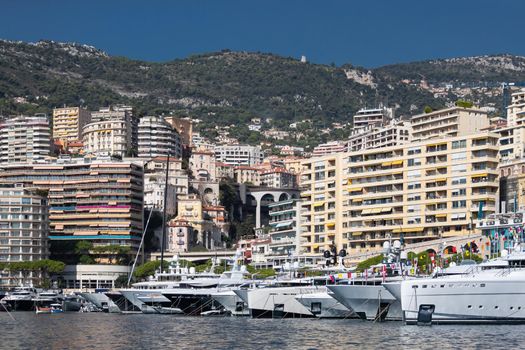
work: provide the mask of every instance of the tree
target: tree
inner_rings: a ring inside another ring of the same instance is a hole
[[[153,276],[155,273],[160,267],[160,261],[156,260],[154,261],[150,261],[136,267],[133,276],[138,279],[144,279],[150,276]],[[164,261],[163,266],[165,270],[169,267],[169,263],[165,260]]]
[[[380,255],[372,257],[358,263],[357,268],[358,271],[363,271],[369,268],[374,265],[380,264],[383,260],[383,256],[381,253]]]
[[[455,104],[457,107],[468,108],[472,108],[473,106],[473,102],[460,99],[456,101]]]
[[[237,192],[233,184],[233,180],[229,179],[230,180],[221,180],[219,187],[219,200],[221,204],[230,212],[237,200]]]
[[[424,112],[425,114],[430,113],[434,110],[429,106],[428,105],[424,107]]]

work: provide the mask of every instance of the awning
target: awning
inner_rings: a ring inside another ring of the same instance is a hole
[[[401,165],[403,164],[403,160],[396,160],[398,161],[394,161],[390,164],[393,165]]]
[[[424,228],[422,227],[415,227],[411,228],[404,228],[406,229],[397,228],[392,231],[395,233],[405,233],[416,232],[420,232],[424,230]]]
[[[427,147],[438,146],[445,145],[448,143],[446,142],[440,142],[442,143],[431,144],[427,145]]]
[[[381,213],[382,209],[378,208],[374,208],[376,209],[371,209],[370,212],[370,214],[376,214]]]
[[[392,212],[392,208],[382,208],[380,212],[383,213],[387,213]]]
[[[288,222],[283,222],[279,223],[273,227],[277,228],[286,227],[287,227],[293,224],[293,221],[286,221]]]
[[[314,208],[315,207],[319,207],[324,205],[326,203],[324,202],[315,202],[317,203],[313,203]]]
[[[348,187],[348,192],[361,191],[362,191],[363,188],[361,187],[350,187],[349,189]]]
[[[403,232],[421,232],[425,229],[422,227],[416,227],[412,228],[409,228],[403,229],[402,233]]]
[[[347,182],[348,185],[351,185],[352,183],[352,179],[348,179]]]
[[[383,165],[381,166],[391,166],[392,164],[392,162],[385,162],[381,164]]]
[[[328,222],[327,221],[326,226],[331,227],[335,227],[335,222]]]
[[[362,235],[362,232],[352,232],[351,235],[354,236],[358,236]]]
[[[447,217],[447,214],[445,213],[439,213],[434,215],[436,216],[434,217]]]
[[[356,198],[351,200],[354,202],[362,202],[362,198]]]
[[[473,178],[486,177],[490,174],[486,173],[482,173],[484,174],[478,174],[470,176]]]
[[[436,182],[447,181],[447,178],[439,178],[435,180]]]
[[[362,211],[361,214],[362,215],[366,214],[370,214],[371,210],[372,209],[366,209]]]

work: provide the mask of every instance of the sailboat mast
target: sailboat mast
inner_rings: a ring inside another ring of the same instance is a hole
[[[163,206],[163,223],[162,228],[161,251],[161,256],[160,269],[161,273],[163,272],[164,252],[165,248],[166,232],[166,226],[167,220],[166,213],[167,205],[168,183],[169,166],[170,162],[170,155],[168,151],[168,153],[166,166],[165,183],[164,193]]]

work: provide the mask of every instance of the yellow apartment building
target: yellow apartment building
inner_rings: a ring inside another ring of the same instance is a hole
[[[370,252],[381,249],[384,240],[403,238],[406,244],[445,237],[469,234],[474,227],[480,213],[482,217],[495,212],[498,192],[498,134],[485,132],[471,135],[433,139],[390,147],[338,154],[309,159],[302,162],[303,171],[301,176],[302,198],[301,218],[302,232],[302,252],[308,254],[321,254],[333,240],[339,249],[344,248],[350,253]]]
[[[88,110],[78,107],[65,107],[61,108],[57,108],[53,109],[53,138],[63,141],[64,143],[82,140],[82,129],[90,120],[91,114]]]

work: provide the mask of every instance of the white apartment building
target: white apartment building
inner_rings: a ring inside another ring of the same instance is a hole
[[[410,122],[406,121],[399,121],[393,120],[382,126],[375,126],[373,125],[352,130],[352,134],[348,138],[346,151],[350,152],[369,149],[393,146],[410,142],[411,138],[412,130]]]
[[[165,180],[165,174],[161,173],[144,173],[144,206],[150,208],[160,211],[164,210],[164,202]],[[171,216],[176,214],[177,188],[168,182],[167,202],[166,211],[167,215]]]
[[[52,144],[51,130],[49,121],[47,117],[43,115],[38,115],[34,116],[20,116],[11,118],[6,120],[0,124],[0,163],[33,163],[43,161],[50,156]]]
[[[83,140],[86,153],[103,154],[115,154],[123,156],[128,153],[136,152],[138,147],[138,119],[133,114],[132,107],[126,106],[114,106],[101,108],[97,111],[91,113],[91,122],[83,127]]]
[[[125,119],[120,120],[108,120],[93,122],[86,125],[83,129],[83,138],[84,150],[86,154],[105,155],[117,155],[122,157],[128,154],[132,148],[131,137],[131,124]]]
[[[380,108],[376,108],[372,109],[361,109],[352,117],[353,123],[353,128],[360,128],[369,126],[374,125],[381,125],[386,123],[393,118],[393,114],[392,109]]]
[[[36,261],[48,258],[49,254],[48,240],[49,230],[49,220],[47,198],[37,193],[35,188],[28,188],[21,184],[0,184],[0,263],[9,262]],[[23,284],[39,284],[42,274],[32,271],[27,277],[20,272],[0,272],[0,288],[14,287]]]
[[[150,158],[169,155],[176,158],[182,158],[182,153],[181,140],[178,132],[174,129],[170,123],[166,122],[162,116],[145,116],[140,119],[138,127],[138,157],[148,157]]]
[[[91,113],[86,109],[79,107],[65,107],[61,108],[57,108],[53,109],[53,139],[61,141],[65,143],[82,140],[82,128],[91,120]]]
[[[282,262],[289,261],[289,255],[298,255],[300,250],[301,228],[300,221],[301,199],[292,199],[268,204],[270,219],[269,223],[270,229],[269,235],[271,240],[269,244],[269,248],[268,255],[270,256],[268,260],[274,260],[281,258]]]
[[[215,149],[216,160],[226,164],[238,166],[243,165],[252,166],[260,163],[263,161],[264,155],[260,147],[258,146],[242,145],[238,144],[236,145],[224,145],[216,146]]]
[[[420,114],[411,117],[410,121],[412,125],[412,140],[415,141],[427,139],[431,137],[452,137],[460,135],[464,135],[477,133],[489,127],[490,123],[487,112],[479,109],[458,107],[452,107],[432,112]]]

